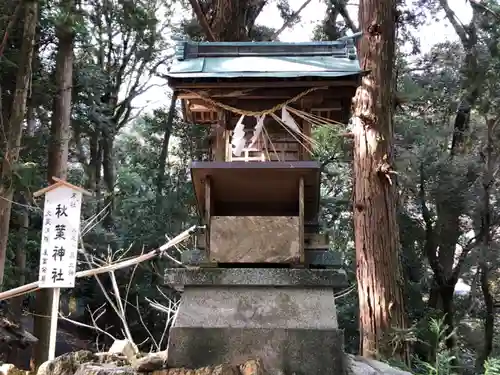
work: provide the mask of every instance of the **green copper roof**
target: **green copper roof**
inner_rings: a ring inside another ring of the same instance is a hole
[[[357,58],[352,37],[336,41],[328,42],[287,43],[275,42],[204,42],[198,43],[182,41],[176,47],[176,58],[167,75],[172,78],[231,78],[264,77],[289,78],[296,77],[337,77],[360,74],[361,70]]]

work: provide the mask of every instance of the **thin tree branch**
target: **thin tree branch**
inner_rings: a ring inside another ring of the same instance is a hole
[[[247,35],[250,40],[251,31],[252,32],[255,26],[255,22],[257,18],[260,14],[262,10],[267,3],[267,0],[263,0],[258,3],[255,11],[253,12],[249,12],[251,13],[250,17],[247,12],[247,18],[245,24],[246,24],[248,28]]]
[[[499,20],[500,20],[500,13],[499,13],[495,11],[483,4],[475,0],[469,0],[470,2],[473,6],[477,6],[481,8],[492,15]]]
[[[357,27],[354,24],[347,11],[346,6],[346,1],[342,0],[331,0],[334,6],[343,18],[345,22],[347,27],[350,28],[353,33],[355,33],[359,31]]]
[[[489,234],[490,231],[499,224],[500,218],[496,218],[490,222],[490,226],[489,230],[485,228],[481,228],[478,234],[468,241],[466,245],[463,248],[456,265],[452,271],[452,274],[449,281],[457,282],[461,271],[461,267],[462,267],[465,261],[467,256],[473,248],[477,246],[480,239]]]
[[[469,41],[469,37],[464,27],[458,20],[458,19],[453,11],[450,7],[447,0],[438,0],[445,13],[447,18],[452,25],[464,46],[468,45]]]
[[[116,311],[120,317],[122,321],[125,332],[128,340],[132,343],[134,343],[128,324],[127,320],[126,319],[125,312],[122,301],[116,277],[113,271],[112,271],[108,273],[111,279],[111,280],[114,293],[117,307],[118,307],[118,311]]]
[[[452,273],[448,281],[448,285],[453,285],[457,283],[463,265],[468,255],[473,248],[477,245],[477,242],[484,234],[482,230],[478,235],[468,241],[466,245],[462,248],[462,252],[460,253],[459,258],[455,267],[453,268]]]
[[[216,39],[204,13],[200,5],[198,0],[189,0],[189,1],[196,16],[200,25],[204,31],[205,35],[208,40],[215,43]]]
[[[284,22],[280,29],[273,34],[270,40],[273,41],[277,40],[277,39],[281,33],[291,25],[299,16],[302,11],[312,0],[306,0],[297,11],[294,12],[289,19]]]
[[[59,319],[61,319],[78,326],[91,329],[101,333],[107,336],[113,340],[113,341],[117,341],[117,339],[105,330],[101,328],[94,324],[93,326],[82,323],[75,320],[69,319],[68,317],[64,316],[60,313],[59,315]]]

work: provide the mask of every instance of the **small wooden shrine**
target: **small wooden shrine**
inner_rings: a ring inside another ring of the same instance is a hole
[[[345,274],[329,251],[327,238],[319,233],[318,220],[321,166],[312,156],[315,144],[311,132],[318,126],[335,126],[347,123],[351,100],[359,83],[360,71],[352,39],[332,42],[308,43],[178,43],[177,57],[168,75],[170,85],[181,100],[185,120],[201,127],[206,127],[211,137],[207,148],[208,160],[192,162],[191,172],[198,208],[207,229],[197,241],[198,249],[183,253],[183,263],[201,266],[165,269],[165,284],[183,291],[178,312],[169,333],[168,367],[201,367],[219,363],[237,363],[255,357],[261,358],[266,372],[292,374],[344,374],[348,371],[343,350],[343,333],[337,322],[334,291],[346,286]]]
[[[320,164],[312,159],[314,144],[312,132],[315,127],[347,124],[351,101],[360,80],[360,69],[352,38],[330,42],[293,43],[265,42],[205,42],[199,43],[184,41],[178,43],[175,60],[168,74],[169,87],[176,91],[181,102],[184,120],[197,126],[208,127],[210,136],[207,148],[209,161],[192,161],[191,171],[198,207],[206,228],[196,243],[198,247],[206,250],[206,264],[256,265],[279,265],[314,266],[328,249],[328,237],[319,233],[318,219],[320,188]]]

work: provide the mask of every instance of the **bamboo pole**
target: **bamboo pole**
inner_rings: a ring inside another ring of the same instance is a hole
[[[144,262],[162,254],[163,252],[188,238],[199,226],[194,225],[170,240],[160,247],[145,254],[126,260],[94,269],[91,269],[77,272],[75,275],[76,278],[80,278],[92,276],[125,268]],[[0,301],[10,299],[40,289],[38,281],[37,281],[0,293]]]

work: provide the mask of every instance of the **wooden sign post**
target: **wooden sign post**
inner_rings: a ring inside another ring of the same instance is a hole
[[[74,288],[75,280],[80,222],[82,195],[92,195],[83,189],[68,183],[60,179],[53,177],[55,183],[41,190],[34,193],[35,198],[45,194],[45,198],[41,244],[39,271],[39,288],[52,288],[53,294],[50,323],[50,332],[48,360],[55,359],[56,334],[59,310],[60,288]]]

